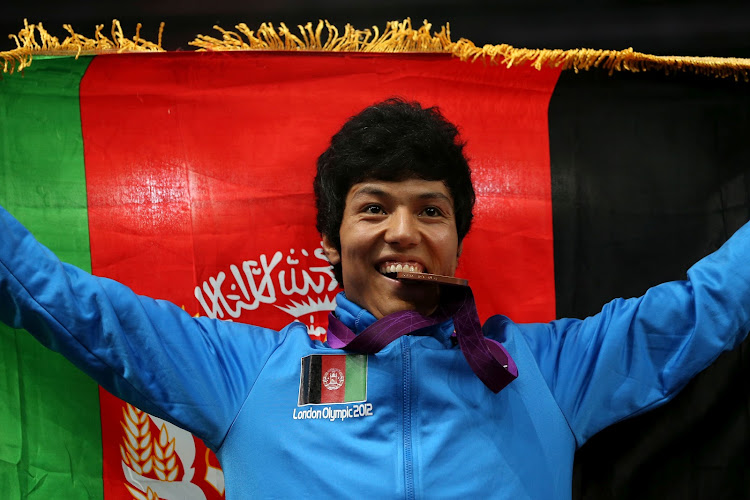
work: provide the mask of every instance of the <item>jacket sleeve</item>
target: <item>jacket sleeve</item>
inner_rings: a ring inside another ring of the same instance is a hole
[[[689,269],[686,281],[671,282],[650,288],[641,298],[617,299],[607,304],[599,314],[582,320],[564,319],[547,324],[532,325],[523,331],[545,379],[574,433],[579,446],[592,435],[608,425],[666,402],[694,376],[711,364],[722,352],[738,347],[750,329],[750,224],[746,224],[717,251],[701,260]]]
[[[16,220],[0,206],[0,321],[16,328],[24,328],[50,349],[59,352],[110,392],[152,414],[170,421],[190,431],[215,449],[219,446],[264,364],[286,336],[286,330],[279,332],[241,324],[193,317],[171,303],[137,295],[123,285],[111,280],[95,277],[75,267],[61,262],[55,255],[42,245]]]

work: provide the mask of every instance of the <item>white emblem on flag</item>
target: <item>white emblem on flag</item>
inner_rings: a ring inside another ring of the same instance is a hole
[[[325,315],[317,318],[313,314],[332,311],[336,308],[335,299],[330,294],[335,291],[338,285],[321,246],[312,251],[289,249],[286,253],[279,251],[270,254],[260,254],[257,258],[230,265],[227,273],[222,271],[195,287],[194,294],[206,316],[216,319],[238,319],[244,311],[253,311],[265,304],[272,305],[290,315],[307,326],[308,334],[313,338],[323,338],[326,332],[325,328],[314,323],[325,319]]]
[[[127,403],[123,409],[123,420],[121,424],[125,434],[120,448],[122,460],[121,464],[126,482],[125,486],[135,500],[171,500],[175,499],[194,500],[203,500],[207,498],[200,486],[192,482],[195,474],[194,464],[196,452],[194,438],[190,433],[170,423],[148,414]],[[224,491],[223,476],[221,469],[210,468],[206,474],[206,481],[222,495]],[[158,436],[153,435],[152,430],[158,429]]]
[[[336,368],[331,368],[323,375],[323,383],[326,389],[333,391],[338,389],[342,387],[344,383],[344,373],[340,370]]]

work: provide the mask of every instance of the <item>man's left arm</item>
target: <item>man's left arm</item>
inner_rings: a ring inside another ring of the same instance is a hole
[[[666,402],[694,376],[713,362],[723,351],[735,348],[746,336],[750,328],[750,224],[746,224],[718,250],[701,260],[688,270],[688,280],[665,283],[650,289],[640,298],[616,299],[604,306],[600,313],[584,320],[564,319],[526,329],[526,337],[553,394],[575,434],[579,445],[602,428]]]

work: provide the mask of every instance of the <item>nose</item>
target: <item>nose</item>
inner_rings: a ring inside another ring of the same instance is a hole
[[[407,248],[415,246],[421,241],[421,235],[419,229],[417,217],[408,210],[404,209],[397,210],[388,217],[387,226],[385,233],[385,240],[388,244]]]

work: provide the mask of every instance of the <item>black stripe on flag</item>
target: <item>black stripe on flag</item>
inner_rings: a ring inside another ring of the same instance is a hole
[[[557,317],[584,317],[598,312],[607,301],[617,297],[638,296],[659,282],[684,278],[689,266],[715,249],[750,217],[750,84],[683,74],[615,72],[611,77],[605,71],[563,72],[555,89],[549,107],[550,150],[553,209]],[[747,383],[750,373],[749,341],[741,348],[723,356],[694,380],[667,406],[615,425],[593,437],[576,455],[573,499],[656,499],[749,498],[750,443]]]
[[[300,387],[298,405],[315,404],[319,404],[321,400],[322,360],[321,355],[311,355],[302,358],[301,363]]]

